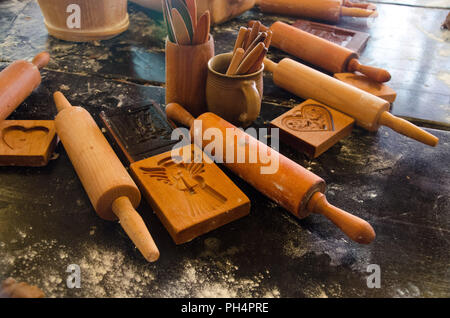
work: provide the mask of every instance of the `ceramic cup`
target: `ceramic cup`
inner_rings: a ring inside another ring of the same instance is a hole
[[[210,58],[214,57],[214,40],[210,34],[209,39],[206,43],[195,45],[179,45],[166,38],[166,104],[173,102],[179,103],[194,116],[197,117],[206,111],[206,96],[205,92],[207,73],[207,64]]]
[[[263,93],[263,64],[257,72],[245,75],[225,75],[226,72],[232,58],[232,53],[224,53],[211,58],[208,63],[208,74],[206,88],[206,96],[208,111],[212,112],[230,122],[236,126],[245,128],[258,118],[260,112]]]

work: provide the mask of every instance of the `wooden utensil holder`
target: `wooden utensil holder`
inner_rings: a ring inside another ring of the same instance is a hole
[[[127,11],[127,0],[38,0],[42,12],[44,16],[44,22],[50,35],[62,40],[79,42],[109,39],[127,30],[129,25],[129,19]],[[80,9],[80,28],[69,28],[67,21],[74,12],[70,5],[77,5]]]
[[[172,42],[168,39],[166,41],[166,104],[173,102],[179,103],[185,106],[188,111],[194,115],[198,116],[206,111],[206,82],[208,70],[208,60],[214,56],[214,40],[210,34],[208,42],[198,45],[179,45]]]

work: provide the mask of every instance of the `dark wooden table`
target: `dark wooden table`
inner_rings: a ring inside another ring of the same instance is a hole
[[[439,29],[448,12],[442,2],[427,6],[420,1],[405,0],[378,4],[380,18],[369,22],[354,18],[343,18],[339,26],[367,32],[372,36],[361,58],[363,62],[387,68],[393,77],[389,85],[399,93],[392,112],[422,126],[440,138],[438,148],[427,147],[383,127],[375,134],[358,129],[317,159],[312,161],[288,146],[281,145],[281,152],[326,179],[328,201],[370,221],[378,235],[372,245],[364,246],[351,242],[326,219],[315,215],[299,220],[226,171],[252,201],[252,210],[249,216],[200,237],[187,244],[176,246],[147,203],[143,201],[139,209],[161,252],[160,261],[150,264],[144,260],[118,224],[104,221],[97,217],[62,146],[58,145],[56,158],[45,168],[0,168],[0,281],[9,276],[40,286],[49,297],[406,297],[450,297],[450,147],[450,55],[449,32]],[[8,0],[0,2],[0,69],[15,59],[28,59],[44,49],[51,53],[52,61],[43,72],[43,84],[11,115],[11,119],[53,119],[56,112],[51,96],[54,91],[62,90],[73,103],[85,107],[100,124],[100,111],[118,107],[147,105],[151,99],[164,106],[164,29],[160,14],[133,5],[129,6],[131,25],[127,32],[111,40],[79,44],[60,41],[48,36],[36,0]],[[269,24],[278,19],[292,23],[294,18],[267,16],[254,9],[231,21],[212,29],[217,53],[230,51],[239,27],[253,18]],[[274,86],[270,76],[266,73],[264,105],[255,126],[261,127],[302,100]],[[80,290],[66,287],[67,267],[70,263],[80,265],[82,282]],[[369,264],[378,264],[381,270],[381,288],[368,289],[366,282]],[[272,48],[269,57],[278,60],[286,55]]]

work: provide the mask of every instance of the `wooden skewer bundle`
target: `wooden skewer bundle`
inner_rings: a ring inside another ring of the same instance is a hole
[[[259,21],[256,21],[251,28],[241,27],[236,40],[231,61],[227,71],[225,75],[242,75],[254,73],[260,69],[264,59],[269,49],[272,37],[272,31],[270,30],[265,31],[261,29],[262,25]]]

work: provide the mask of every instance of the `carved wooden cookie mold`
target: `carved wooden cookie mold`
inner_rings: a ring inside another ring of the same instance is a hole
[[[323,104],[310,99],[299,105],[272,121],[271,125],[280,129],[280,139],[306,154],[312,158],[316,158],[335,144],[341,139],[347,136],[351,133],[354,122],[354,119]]]
[[[131,164],[131,171],[141,190],[156,213],[177,244],[185,243],[201,235],[248,214],[250,207],[250,201],[222,171],[215,164],[193,159],[189,162],[184,162],[182,158],[186,151],[194,154],[202,153],[200,149],[194,150],[196,146],[190,145],[181,148],[179,156],[172,156],[171,151]]]
[[[50,120],[46,121],[42,120],[7,120],[0,123],[0,165],[7,166],[45,166],[48,162],[57,142],[56,131],[55,132],[54,122]]]

